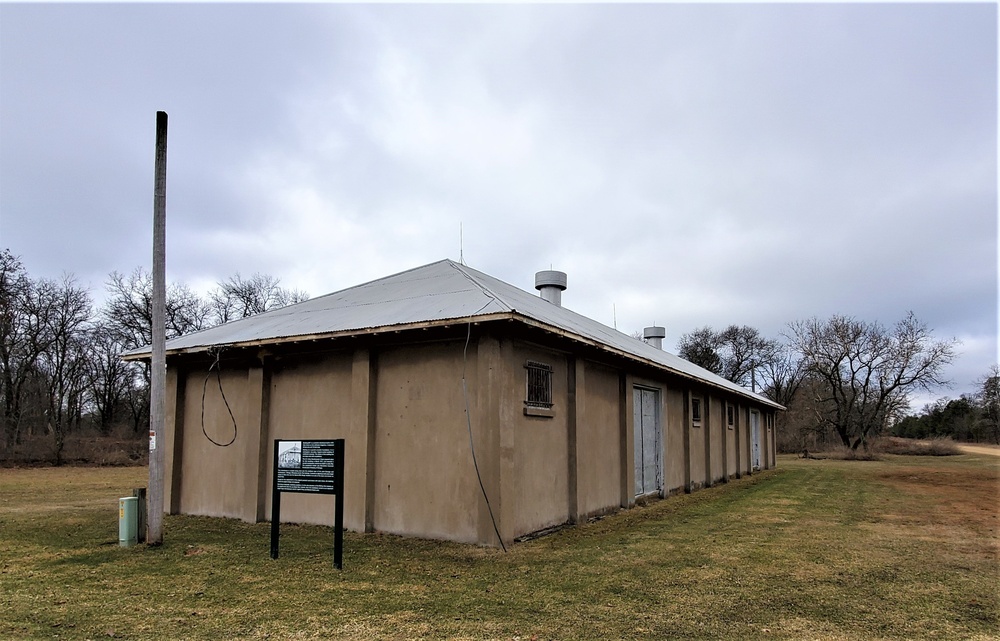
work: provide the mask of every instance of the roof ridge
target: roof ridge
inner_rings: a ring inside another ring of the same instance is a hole
[[[352,290],[369,286],[378,282],[388,280],[402,275],[408,273],[416,271],[441,263],[453,263],[449,258],[436,261],[408,269],[389,275],[373,279],[369,281],[355,285],[350,286],[312,298],[302,302],[308,302],[330,297]],[[295,305],[290,305],[279,309],[286,309]]]
[[[297,313],[302,310],[294,308],[337,296],[350,291],[368,287],[380,282],[389,280],[397,277],[442,263],[451,263],[451,259],[443,259],[415,267],[355,285],[346,287],[302,301],[256,314],[251,317],[254,317],[266,314],[272,317]],[[243,319],[237,319],[229,322],[236,322]],[[308,310],[312,312],[317,310]]]
[[[468,269],[478,274],[482,273],[473,268],[456,263],[450,259],[446,259],[447,263],[455,269],[483,291],[488,296],[495,302],[502,306],[508,311],[515,311],[515,308],[511,305],[503,298],[486,285],[478,278],[467,272]]]

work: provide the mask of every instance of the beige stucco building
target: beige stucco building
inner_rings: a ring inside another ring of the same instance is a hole
[[[167,343],[166,506],[169,512],[239,518],[251,522],[269,518],[274,439],[346,439],[344,525],[355,531],[376,531],[494,545],[544,529],[633,506],[637,500],[700,488],[774,466],[773,418],[780,406],[673,355],[560,306],[565,274],[541,271],[536,280],[543,296],[534,295],[453,261],[442,261],[325,296],[176,339]],[[333,524],[333,497],[288,493],[281,498],[282,521]],[[131,353],[130,358],[148,357],[148,350]]]

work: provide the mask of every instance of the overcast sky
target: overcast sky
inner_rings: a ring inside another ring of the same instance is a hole
[[[961,356],[947,374],[957,384],[932,396],[959,396],[997,360],[997,4],[631,5],[0,5],[0,244],[19,256],[34,278],[71,273],[100,300],[108,273],[150,267],[155,111],[169,112],[167,276],[203,293],[228,275],[261,272],[280,277],[283,285],[320,295],[447,257],[533,292],[534,272],[552,267],[569,273],[563,305],[628,333],[654,323],[667,327],[666,347],[696,327],[747,324],[775,337],[793,320],[841,314],[890,325],[912,310],[942,338],[959,338]]]

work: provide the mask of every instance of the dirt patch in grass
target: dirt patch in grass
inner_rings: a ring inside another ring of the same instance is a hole
[[[889,468],[876,474],[878,479],[908,494],[935,503],[935,509],[926,515],[921,515],[921,520],[929,519],[939,524],[952,524],[964,527],[974,526],[994,535],[1000,530],[1000,489],[997,479],[997,471],[989,468],[967,467],[932,468],[909,466]]]
[[[961,452],[968,454],[995,456],[1000,457],[1000,446],[984,444],[972,444],[962,443],[957,445]]]

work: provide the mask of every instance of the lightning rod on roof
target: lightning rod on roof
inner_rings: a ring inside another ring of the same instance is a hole
[[[460,221],[460,263],[465,266],[464,259],[464,240],[463,225]]]

